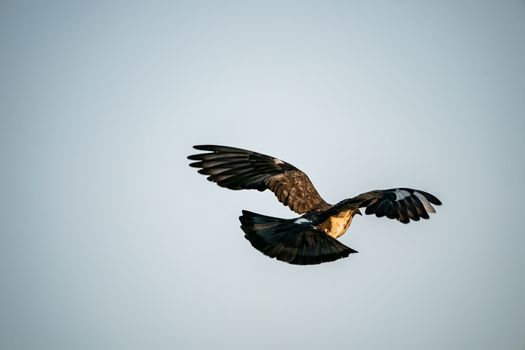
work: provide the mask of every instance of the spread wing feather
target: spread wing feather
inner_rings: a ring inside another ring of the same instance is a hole
[[[403,223],[409,223],[410,220],[417,221],[421,218],[428,219],[430,213],[435,213],[435,208],[431,205],[442,205],[441,201],[432,194],[419,190],[407,188],[395,188],[397,189],[378,190],[367,192],[348,200],[343,205],[351,207],[366,207],[365,214],[374,214],[378,217],[386,216],[391,219],[395,219]]]
[[[243,149],[225,146],[209,145],[198,145],[193,148],[206,152],[189,156],[188,159],[196,161],[190,164],[191,167],[199,168],[198,173],[208,175],[207,179],[218,184],[219,186],[234,190],[247,189],[255,189],[261,191],[268,189],[274,193],[279,201],[294,211],[300,214],[319,209],[325,209],[330,207],[319,194],[306,174],[292,165],[276,158],[266,155]]]

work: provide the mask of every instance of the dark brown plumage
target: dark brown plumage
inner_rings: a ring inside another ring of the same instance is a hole
[[[330,207],[320,196],[307,175],[292,165],[276,158],[250,151],[237,148],[222,146],[200,145],[202,146],[194,146],[194,149],[213,152],[194,155],[187,157],[191,160],[197,160],[189,165],[200,169],[199,174],[208,175],[207,179],[217,183],[219,186],[234,190],[247,189],[255,189],[262,191],[269,189],[276,195],[279,201],[294,211],[300,214],[318,209],[325,209]]]
[[[407,188],[399,188],[366,192],[333,205],[328,204],[319,194],[306,174],[294,166],[277,158],[247,150],[225,146],[200,145],[193,148],[206,152],[188,156],[193,161],[190,166],[199,168],[198,172],[204,175],[208,175],[207,179],[223,187],[235,190],[246,189],[269,190],[273,192],[279,201],[294,211],[304,215],[294,219],[280,219],[245,211],[240,218],[242,228],[246,237],[254,247],[266,255],[293,264],[306,265],[333,261],[357,252],[339,242],[336,238],[344,234],[350,225],[354,216],[361,213],[359,208],[365,208],[365,214],[374,214],[378,217],[384,216],[405,223],[429,218],[428,214],[436,212],[431,204],[442,205],[438,198],[424,191]]]

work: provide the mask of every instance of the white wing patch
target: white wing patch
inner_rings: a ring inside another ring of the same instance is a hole
[[[410,196],[411,195],[408,191],[404,190],[396,189],[395,191],[396,197],[396,201],[400,201]],[[415,193],[417,193],[416,191]]]
[[[420,193],[416,191],[415,190],[414,194],[421,202],[428,213],[435,213],[435,210],[428,200]]]
[[[281,160],[277,158],[273,158],[274,163],[277,165],[281,165],[285,164],[284,161]]]
[[[299,218],[295,220],[294,221],[295,224],[299,224],[310,223],[311,221],[304,218]]]

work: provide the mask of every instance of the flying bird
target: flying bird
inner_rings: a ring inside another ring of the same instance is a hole
[[[399,188],[369,191],[352,198],[345,199],[334,205],[327,203],[319,194],[306,174],[291,164],[277,158],[248,150],[226,146],[208,145],[198,145],[193,148],[205,152],[189,156],[190,167],[199,168],[198,173],[207,175],[207,179],[223,187],[234,190],[253,189],[260,191],[271,190],[279,201],[301,216],[290,219],[271,217],[244,210],[239,219],[246,238],[256,249],[268,256],[291,264],[302,265],[318,264],[344,258],[357,251],[336,240],[347,231],[355,215],[361,215],[360,208],[365,208],[365,213],[397,220],[403,223],[429,218],[429,213],[435,213],[433,205],[441,205],[441,201],[432,194],[419,190],[408,188]]]

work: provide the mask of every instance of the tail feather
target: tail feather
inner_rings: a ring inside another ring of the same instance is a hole
[[[350,254],[358,252],[329,236],[310,222],[306,220],[286,219],[271,217],[243,210],[243,215],[239,218],[241,223],[241,228],[245,233],[245,238],[251,243],[253,247],[270,257],[293,264],[302,265],[318,264],[335,260],[346,257]]]

